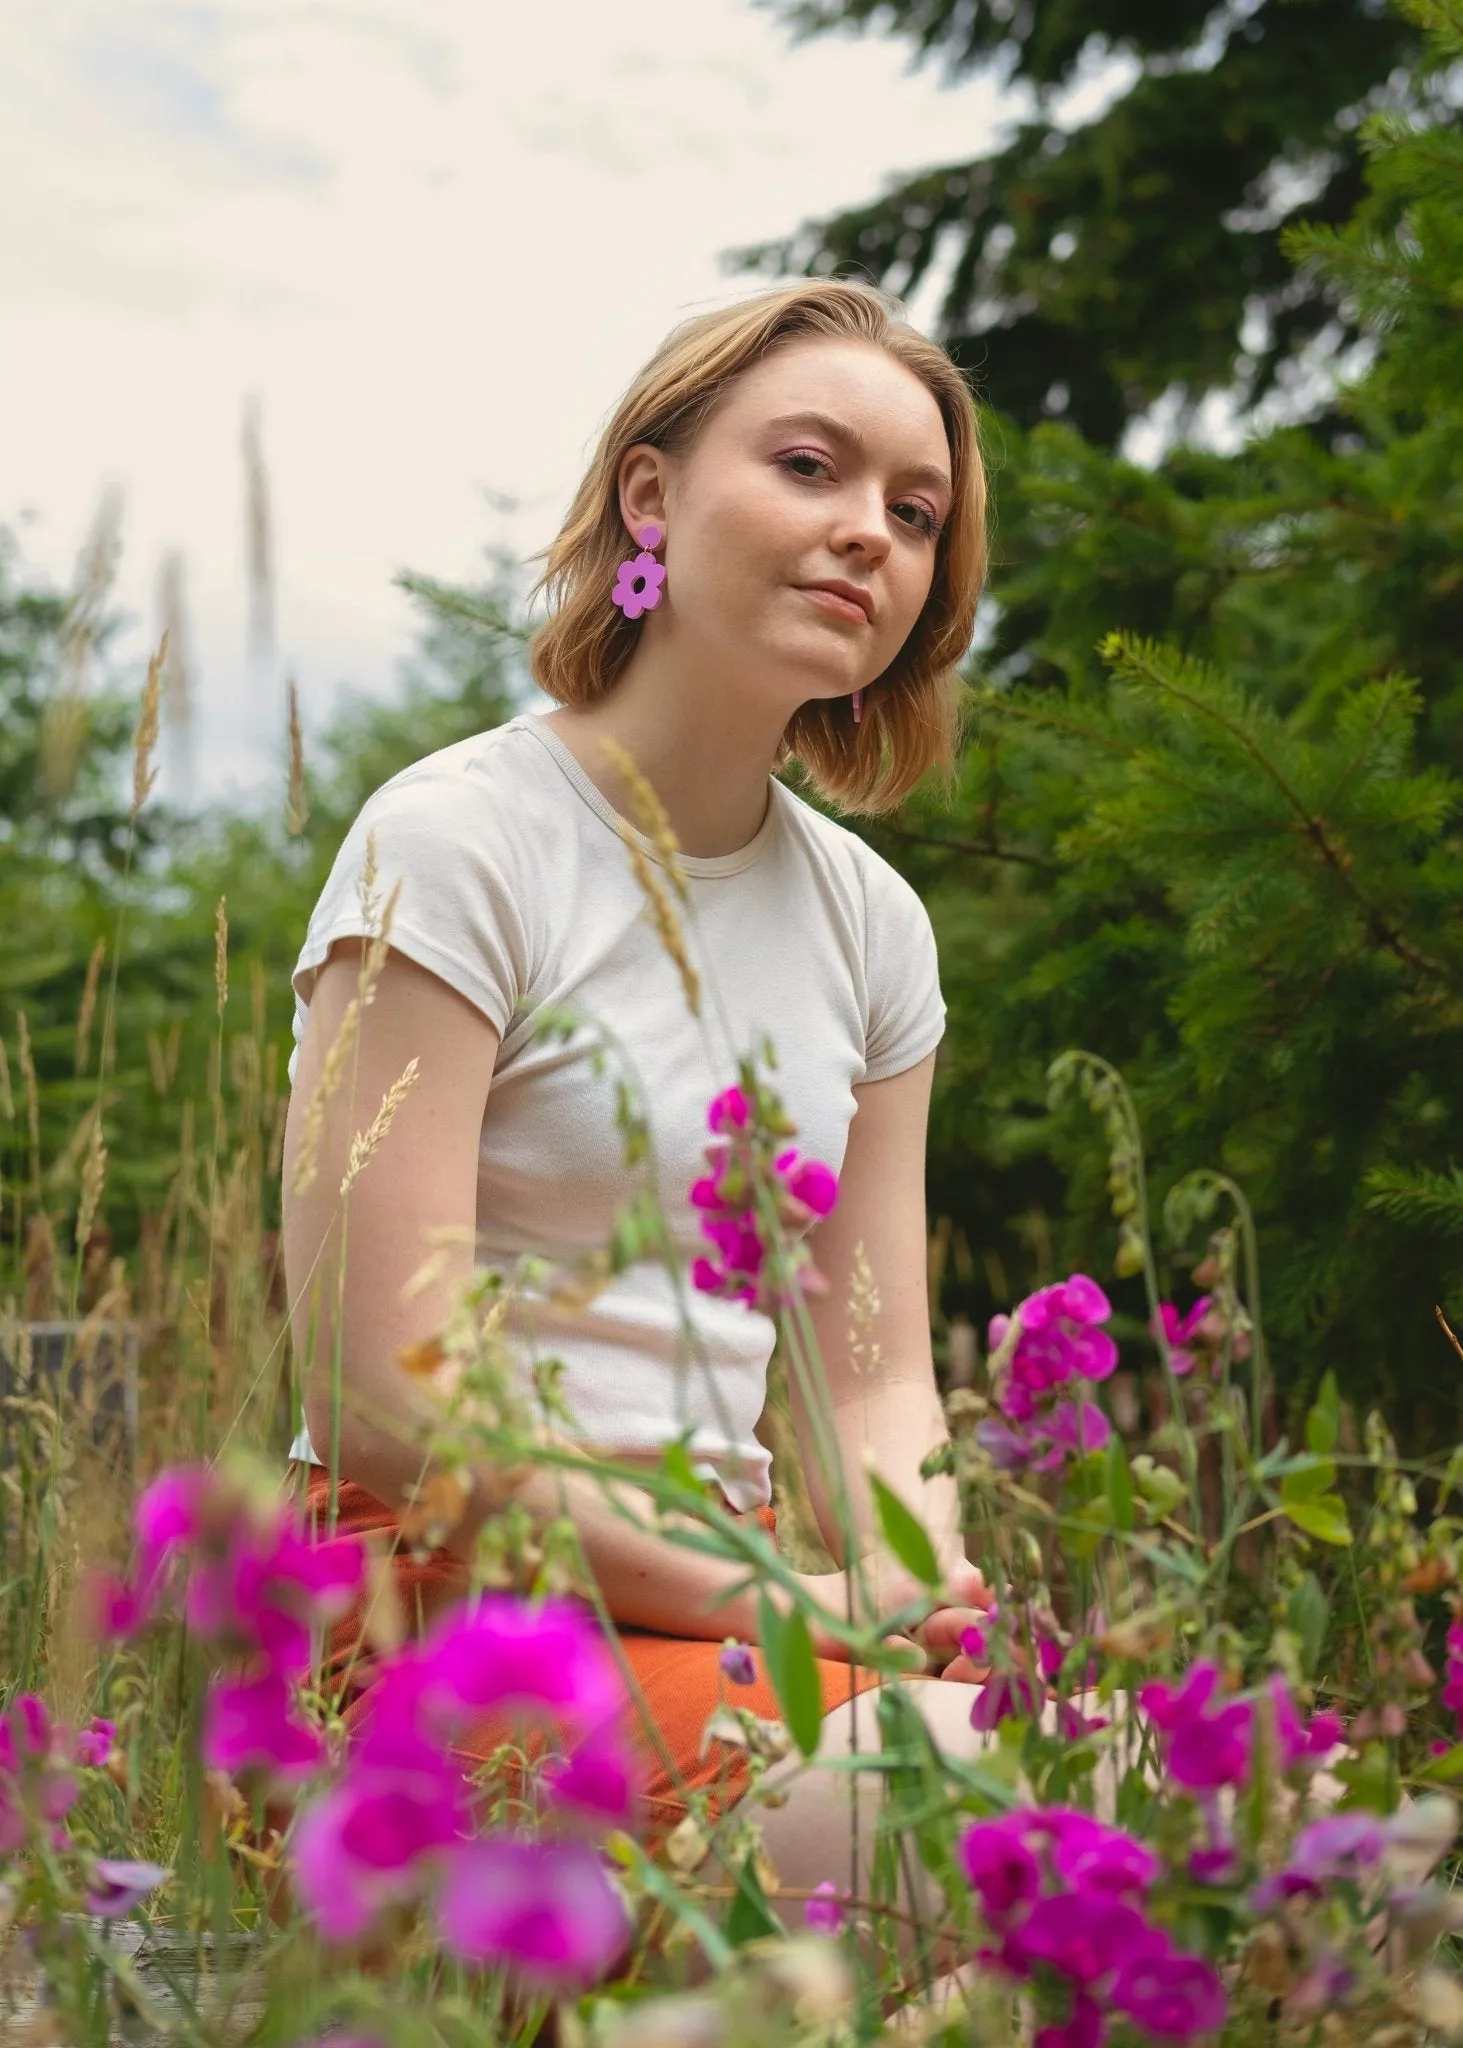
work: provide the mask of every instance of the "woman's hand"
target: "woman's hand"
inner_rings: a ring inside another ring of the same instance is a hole
[[[923,1653],[925,1670],[972,1683],[977,1668],[960,1651],[961,1635],[980,1621],[994,1599],[978,1568],[961,1559],[947,1567],[943,1589],[933,1592],[898,1563],[884,1556],[870,1560],[872,1585],[880,1619],[908,1606],[923,1606],[926,1612],[908,1635],[895,1634],[884,1640]],[[838,1613],[847,1612],[848,1584],[845,1573],[799,1575],[800,1582],[819,1604]],[[814,1625],[812,1632],[815,1655],[837,1661],[848,1660],[849,1645]]]

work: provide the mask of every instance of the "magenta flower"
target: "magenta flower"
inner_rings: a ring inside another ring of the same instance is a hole
[[[1188,2043],[1199,2035],[1213,2034],[1222,2027],[1226,2013],[1226,1995],[1214,1970],[1202,1959],[1173,1952],[1166,1947],[1126,1959],[1111,1992],[1111,2002],[1161,2042]]]
[[[583,1609],[566,1600],[548,1600],[531,1607],[508,1593],[485,1596],[475,1608],[456,1610],[441,1620],[421,1645],[420,1661],[427,1691],[451,1717],[503,1710],[541,1712],[585,1732],[602,1728],[621,1712],[625,1703],[624,1687],[603,1636]]]
[[[1056,1469],[1071,1455],[1081,1456],[1103,1448],[1111,1437],[1111,1425],[1101,1409],[1088,1401],[1076,1400],[1060,1403],[1047,1417],[1042,1432],[1051,1448],[1035,1461],[1038,1469]]]
[[[985,1918],[999,1926],[1035,1901],[1041,1889],[1042,1875],[1038,1860],[1009,1821],[975,1823],[960,1839],[960,1855],[969,1881],[980,1898]]]
[[[386,1906],[415,1897],[442,1865],[447,1851],[460,1844],[470,1822],[466,1785],[459,1774],[455,1783],[445,1771],[440,1776],[365,1771],[351,1776],[306,1808],[296,1819],[290,1854],[299,1897],[325,1941],[350,1944],[366,1934]]]
[[[1104,2019],[1102,2009],[1097,2002],[1084,1994],[1077,1992],[1072,1995],[1070,2016],[1062,2025],[1049,2024],[1038,2029],[1033,2040],[1033,2048],[1100,2048],[1104,2035]]]
[[[83,1900],[88,1913],[107,1918],[123,1918],[143,1899],[171,1876],[171,1868],[157,1864],[96,1858],[91,1866],[92,1876]]]
[[[113,1750],[117,1731],[115,1723],[103,1717],[96,1717],[77,1735],[74,1746],[75,1761],[81,1765],[95,1768],[104,1767]]]
[[[1448,1629],[1446,1640],[1446,1661],[1441,1699],[1443,1704],[1457,1716],[1460,1734],[1463,1734],[1463,1621],[1455,1620]]]
[[[782,1176],[790,1194],[816,1216],[826,1216],[836,1206],[838,1187],[837,1177],[825,1162],[803,1158],[795,1148],[778,1155],[774,1162],[775,1170]]]
[[[753,1113],[744,1091],[736,1086],[715,1097],[708,1108],[708,1125],[717,1136],[705,1151],[711,1171],[693,1182],[688,1194],[691,1205],[702,1212],[699,1230],[720,1255],[717,1260],[701,1254],[692,1262],[691,1277],[696,1289],[767,1310],[785,1303],[775,1298],[764,1271],[767,1253],[753,1192],[749,1130]],[[834,1209],[837,1198],[837,1177],[825,1163],[803,1158],[796,1148],[785,1148],[773,1161],[779,1219],[785,1228],[797,1231]],[[792,1256],[806,1292],[822,1292],[825,1285],[795,1237]]]
[[[0,1855],[20,1848],[34,1830],[45,1831],[54,1845],[62,1846],[66,1837],[58,1825],[79,1797],[79,1787],[69,1767],[73,1758],[66,1730],[53,1726],[44,1702],[34,1694],[22,1694],[13,1699],[0,1721]]]
[[[840,1934],[845,1922],[845,1915],[838,1888],[832,1880],[824,1880],[814,1888],[812,1895],[805,1903],[804,1920],[807,1927],[814,1932],[831,1937]]]
[[[1382,1856],[1387,1840],[1385,1828],[1371,1816],[1363,1813],[1344,1813],[1326,1816],[1302,1830],[1283,1869],[1254,1888],[1249,1897],[1252,1909],[1265,1913],[1289,1898],[1304,1896],[1320,1899],[1328,1885],[1339,1881],[1356,1882],[1364,1870],[1373,1867]]]
[[[610,600],[622,610],[626,618],[632,621],[659,604],[667,570],[647,551],[643,551],[621,562]]]
[[[749,1686],[756,1683],[757,1674],[755,1662],[751,1649],[745,1644],[738,1642],[728,1642],[720,1653],[719,1663],[720,1670],[730,1683],[741,1686]]]
[[[601,1738],[579,1745],[567,1759],[550,1761],[543,1773],[553,1805],[606,1827],[628,1829],[634,1824],[639,1778],[628,1749]]]
[[[201,1466],[165,1471],[140,1497],[133,1516],[139,1554],[133,1583],[103,1573],[93,1583],[93,1607],[102,1634],[126,1637],[145,1627],[157,1611],[174,1571],[186,1568],[181,1607],[189,1626],[201,1637],[247,1654],[258,1654],[280,1671],[303,1671],[310,1661],[312,1629],[345,1609],[361,1583],[365,1562],[359,1545],[349,1541],[313,1542],[295,1528],[291,1508],[272,1501],[261,1507],[230,1477]]]
[[[449,1860],[436,1909],[443,1941],[461,1960],[511,1967],[519,1977],[555,1991],[581,1990],[603,1975],[623,1951],[631,1929],[625,1903],[593,1849],[577,1841],[528,1841],[495,1836],[460,1845]]]
[[[1236,1700],[1211,1710],[1209,1706],[1220,1680],[1217,1665],[1202,1661],[1194,1665],[1178,1688],[1162,1680],[1153,1680],[1138,1688],[1138,1703],[1165,1736],[1165,1760],[1169,1776],[1186,1790],[1203,1793],[1243,1783],[1249,1774],[1253,1719],[1251,1706]]]
[[[1115,1895],[1142,1894],[1160,1874],[1161,1866],[1153,1851],[1124,1831],[1106,1826],[1076,1809],[1046,1808],[1031,1820],[1031,1831],[1047,1834],[1051,1842],[1051,1861],[1056,1874],[1074,1891]]]
[[[1079,1897],[1053,1893],[1037,1901],[1013,1937],[1017,1951],[1025,1964],[1045,1963],[1079,1987],[1090,1990],[1134,1964],[1168,1952],[1167,1938],[1150,1924],[1134,1906],[1099,1893]]]
[[[320,1733],[296,1713],[294,1696],[288,1680],[279,1672],[268,1670],[253,1678],[215,1681],[207,1696],[202,1743],[204,1765],[231,1775],[257,1770],[270,1780],[291,1780],[307,1776],[325,1762],[326,1746]]]
[[[1173,1304],[1166,1302],[1159,1304],[1158,1322],[1169,1350],[1171,1368],[1176,1376],[1185,1376],[1193,1370],[1197,1361],[1195,1352],[1188,1347],[1212,1306],[1212,1296],[1202,1295],[1185,1316],[1181,1316]]]

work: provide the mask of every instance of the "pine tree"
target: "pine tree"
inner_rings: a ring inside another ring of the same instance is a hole
[[[1334,400],[1344,431],[1324,442],[1299,427],[1271,434],[1226,457],[1180,448],[1150,472],[1095,448],[1066,424],[1001,429],[996,632],[972,698],[971,741],[953,814],[920,797],[869,835],[926,892],[939,930],[952,1026],[931,1121],[931,1204],[985,1251],[984,1273],[947,1298],[979,1316],[1073,1264],[1111,1265],[1115,1239],[1100,1148],[1080,1109],[1046,1109],[1044,1071],[1067,1045],[1084,1045],[1124,1069],[1148,1122],[1158,1194],[1195,1167],[1221,1167],[1245,1188],[1260,1222],[1269,1316],[1282,1382],[1299,1400],[1329,1364],[1354,1395],[1390,1393],[1405,1426],[1418,1426],[1449,1372],[1432,1305],[1463,1313],[1463,1090],[1457,1053],[1463,1018],[1463,540],[1463,137],[1454,118],[1369,125],[1369,191],[1350,224],[1295,231],[1286,247],[1377,344],[1371,371]],[[1461,0],[1411,0],[1434,71],[1463,53]]]
[[[1061,415],[1098,443],[1114,445],[1126,421],[1171,389],[1190,400],[1235,383],[1249,401],[1264,395],[1310,345],[1333,354],[1354,331],[1314,282],[1286,263],[1277,230],[1298,216],[1333,226],[1348,218],[1362,193],[1361,117],[1380,96],[1397,93],[1417,45],[1412,23],[1365,0],[1265,0],[1216,8],[1207,0],[1024,0],[766,0],[797,34],[886,29],[957,80],[979,69],[1035,91],[1036,112],[1000,151],[900,178],[879,196],[735,258],[751,268],[863,275],[907,292],[937,263],[950,266],[938,317],[941,335],[1001,411],[1025,425]],[[1069,129],[1058,122],[1055,102],[1104,55],[1130,61],[1132,79],[1099,117]]]

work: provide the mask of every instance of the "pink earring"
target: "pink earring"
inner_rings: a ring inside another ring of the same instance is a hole
[[[648,550],[660,545],[663,537],[660,527],[652,523],[641,527],[637,536],[642,552],[619,565],[616,582],[611,593],[612,602],[621,609],[628,620],[638,619],[642,612],[655,608],[660,602],[666,575],[665,569]]]
[[[861,687],[852,692],[853,723],[858,726],[861,720],[863,692]]]

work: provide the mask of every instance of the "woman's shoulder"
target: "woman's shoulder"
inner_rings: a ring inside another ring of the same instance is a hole
[[[785,800],[784,811],[789,828],[811,860],[843,877],[866,903],[871,900],[896,911],[923,916],[925,907],[911,883],[860,832],[820,810],[779,778],[778,785]]]
[[[387,815],[398,817],[418,812],[428,818],[441,815],[444,805],[456,824],[458,811],[465,810],[487,830],[496,821],[510,820],[517,809],[534,803],[540,789],[549,786],[538,771],[539,752],[519,716],[428,753],[399,770],[368,795],[359,812],[359,821]]]

